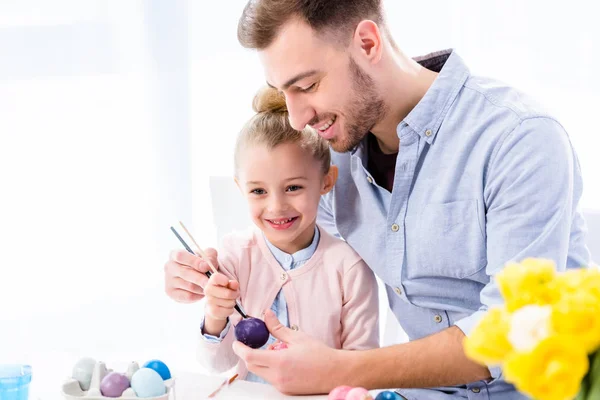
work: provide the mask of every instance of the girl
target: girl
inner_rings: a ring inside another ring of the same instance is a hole
[[[251,381],[265,382],[249,372],[232,350],[234,335],[231,325],[236,325],[240,318],[234,311],[235,299],[238,295],[245,310],[252,316],[264,316],[264,309],[271,308],[283,324],[295,330],[302,330],[337,349],[365,349],[378,347],[378,293],[374,274],[348,244],[319,228],[316,223],[320,197],[332,189],[337,177],[337,168],[330,165],[329,145],[309,126],[299,133],[290,127],[284,97],[273,89],[264,89],[254,98],[253,107],[257,114],[247,123],[239,135],[235,150],[235,181],[247,200],[252,219],[257,228],[245,234],[231,234],[224,239],[219,255],[220,273],[212,275],[204,290],[207,299],[198,348],[198,360],[213,372],[223,372],[236,366],[239,376]],[[275,339],[271,337],[265,346],[271,345]]]

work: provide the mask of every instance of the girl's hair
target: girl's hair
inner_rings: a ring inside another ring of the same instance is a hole
[[[301,131],[294,130],[290,124],[284,95],[274,89],[267,87],[258,92],[253,101],[253,108],[256,113],[244,126],[238,136],[235,148],[234,161],[235,175],[238,176],[240,161],[244,152],[249,146],[264,145],[270,150],[283,143],[298,143],[302,148],[310,153],[321,165],[324,175],[330,170],[331,157],[328,143],[318,135],[316,131],[308,126]]]

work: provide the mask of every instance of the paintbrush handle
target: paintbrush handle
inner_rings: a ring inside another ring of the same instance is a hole
[[[172,226],[171,230],[187,251],[193,255],[197,256],[197,255],[188,245],[184,240]],[[248,318],[248,315],[244,312],[242,307],[238,300],[236,300],[236,304],[234,307],[243,318]],[[215,270],[217,269],[209,262],[207,258],[203,257],[200,258],[202,258],[210,264],[214,271]],[[205,274],[209,279],[212,275],[212,271],[208,271]]]

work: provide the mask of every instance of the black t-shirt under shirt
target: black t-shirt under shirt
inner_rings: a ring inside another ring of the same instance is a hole
[[[384,154],[381,150],[377,141],[377,138],[372,133],[368,133],[368,156],[367,169],[377,184],[391,192],[393,187],[396,161],[398,153],[388,154]]]

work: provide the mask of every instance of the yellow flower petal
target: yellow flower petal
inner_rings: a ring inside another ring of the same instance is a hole
[[[559,291],[555,284],[553,283],[556,275],[556,267],[553,261],[545,259],[528,258],[519,263],[509,263],[495,277],[504,300],[508,311],[512,312],[525,305],[535,304],[536,305],[545,305],[552,304],[558,300],[559,295]]]
[[[514,353],[508,358],[503,367],[507,381],[512,382],[521,391],[534,398],[542,400],[570,400],[574,398],[579,390],[580,384],[582,379],[588,371],[589,365],[587,354],[577,343],[564,336],[552,336],[542,341],[531,352],[523,353]]]
[[[570,340],[576,343],[588,353],[591,353],[600,347],[600,299],[596,298],[593,294],[581,287],[578,292],[565,293],[557,303],[552,308],[551,321],[552,329],[555,333],[571,338]]]
[[[512,347],[508,339],[508,334],[510,327],[510,314],[503,308],[491,308],[474,328],[472,332],[464,339],[464,349],[467,356],[478,363],[485,365],[498,365],[502,363],[506,357],[511,352]]]

